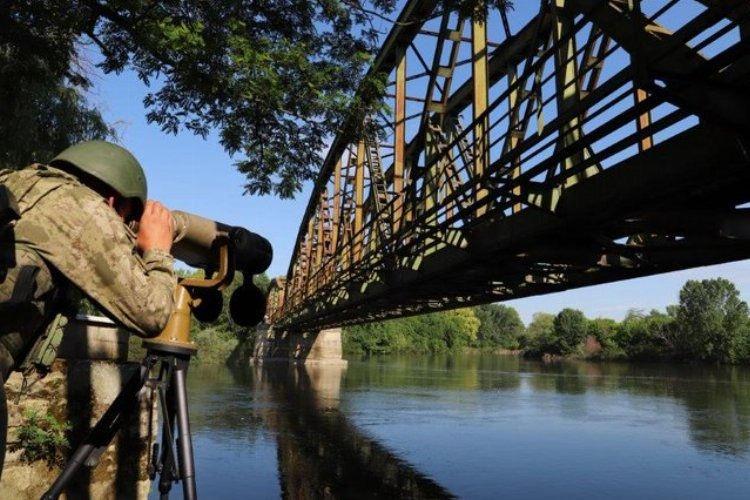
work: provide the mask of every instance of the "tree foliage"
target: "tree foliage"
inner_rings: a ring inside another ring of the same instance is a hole
[[[587,321],[584,315],[581,311],[569,308],[565,308],[555,318],[553,323],[554,339],[554,347],[558,354],[566,355],[575,351],[579,345],[585,340],[587,332]]]
[[[656,310],[646,314],[638,310],[630,310],[622,322],[618,325],[614,340],[627,357],[633,359],[656,359],[671,355],[673,348],[672,336],[675,326],[673,317]]]
[[[476,316],[479,320],[480,324],[477,335],[478,345],[482,347],[499,347],[507,349],[517,349],[520,344],[519,340],[524,330],[524,326],[517,311],[513,308],[505,305],[497,304],[488,304],[479,306],[474,309]]]
[[[366,107],[382,91],[384,79],[378,74],[367,83],[361,102],[352,97],[375,50],[377,34],[365,9],[350,8],[337,0],[283,0],[271,2],[237,2],[100,0],[13,0],[4,3],[1,22],[5,28],[4,51],[16,57],[31,53],[38,59],[38,65],[78,86],[89,86],[89,76],[76,65],[78,42],[95,45],[104,57],[99,67],[107,73],[132,69],[151,90],[144,99],[148,120],[171,134],[184,129],[204,137],[212,130],[217,130],[221,144],[230,154],[240,156],[236,166],[247,175],[247,192],[263,194],[274,193],[286,198],[300,189],[302,181],[314,177],[326,136],[336,132],[350,108]],[[382,11],[390,11],[393,0],[376,0],[373,6]]]
[[[57,153],[71,144],[83,140],[115,137],[113,129],[107,125],[98,110],[89,105],[83,95],[89,86],[83,65],[79,64],[75,54],[75,39],[66,25],[47,15],[38,15],[44,8],[44,2],[29,2],[22,7],[13,2],[0,4],[0,168],[19,168],[36,161],[48,161]]]
[[[748,305],[742,301],[734,284],[725,279],[719,279],[696,281],[688,281],[680,291],[679,304],[676,310],[676,319],[678,327],[676,331],[676,341],[682,354],[694,359],[724,362],[733,362],[743,355],[748,334]]]
[[[561,311],[550,325],[551,315],[537,314],[524,335],[526,354],[533,357],[545,354],[572,354],[589,334],[601,344],[602,349],[598,357],[608,359],[619,359],[624,358],[637,360],[675,359],[729,363],[750,361],[750,315],[747,304],[741,300],[738,289],[728,280],[719,278],[700,281],[687,281],[680,292],[679,304],[668,306],[665,312],[653,310],[648,313],[631,309],[620,323],[607,319],[586,320],[580,312],[568,309]],[[585,333],[581,334],[581,325],[585,325]]]
[[[343,339],[345,351],[353,353],[386,354],[401,352],[416,352],[423,353],[438,352],[468,347],[476,343],[479,321],[472,309],[459,309],[360,325],[345,328]]]
[[[601,351],[597,356],[605,359],[616,359],[624,357],[624,353],[617,341],[616,337],[618,330],[618,325],[615,320],[608,318],[596,318],[588,321],[587,335],[595,339],[601,347]]]

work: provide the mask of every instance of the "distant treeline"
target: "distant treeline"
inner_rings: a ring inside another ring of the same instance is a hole
[[[690,360],[725,363],[750,362],[750,314],[735,285],[728,280],[722,278],[699,281],[687,281],[680,292],[678,304],[668,306],[665,312],[654,310],[648,313],[632,309],[621,322],[605,318],[587,319],[580,310],[567,308],[557,314],[537,313],[525,328],[515,308],[494,304],[349,327],[344,330],[344,349],[350,354],[386,354],[400,352],[428,353],[467,348],[522,350],[526,357],[572,356],[603,359],[669,360]]]

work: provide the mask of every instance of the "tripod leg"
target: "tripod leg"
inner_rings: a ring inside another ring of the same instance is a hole
[[[94,451],[100,448],[108,446],[127,415],[137,407],[137,396],[148,375],[149,365],[145,362],[141,366],[139,372],[134,373],[110,406],[84,440],[78,447],[48,491],[43,495],[42,499],[56,499],[62,492],[81,467],[85,464]]]
[[[162,366],[162,376],[164,385],[159,388],[159,399],[162,410],[162,446],[159,470],[159,486],[160,498],[164,500],[168,499],[172,484],[175,478],[175,462],[173,444],[175,417],[174,388],[172,383],[173,361],[169,357],[169,361]]]
[[[180,464],[180,474],[183,486],[184,499],[188,500],[194,500],[197,498],[194,467],[194,461],[190,428],[186,384],[186,374],[189,362],[189,358],[185,359],[178,358],[176,368],[173,373],[174,379],[174,383],[177,424],[179,432],[178,451],[178,457]]]

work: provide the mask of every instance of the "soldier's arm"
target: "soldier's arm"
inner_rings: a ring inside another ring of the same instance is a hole
[[[116,320],[142,336],[156,336],[163,329],[174,307],[173,295],[176,284],[176,278],[173,271],[173,257],[162,249],[150,249],[141,257],[135,249],[134,238],[114,212],[105,205],[100,205],[86,222],[73,243],[78,263],[71,263],[71,270],[62,272]]]

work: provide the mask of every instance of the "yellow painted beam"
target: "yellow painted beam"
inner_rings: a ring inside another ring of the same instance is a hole
[[[476,13],[472,20],[472,71],[473,93],[474,149],[473,174],[476,179],[483,175],[489,163],[488,131],[489,125],[488,117],[484,114],[488,106],[488,71],[486,15],[486,6],[485,11]],[[477,183],[476,188],[476,201],[481,200],[487,196],[487,191]],[[486,212],[486,206],[479,206],[475,215],[480,216]]]

